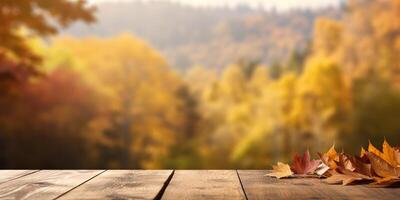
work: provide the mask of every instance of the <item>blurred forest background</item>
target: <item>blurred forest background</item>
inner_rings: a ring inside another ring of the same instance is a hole
[[[380,143],[385,136],[392,145],[400,145],[400,0],[348,0],[337,6],[314,9],[294,9],[282,11],[240,5],[235,7],[194,7],[170,2],[107,2],[92,4],[79,0],[1,0],[0,8],[0,168],[141,168],[145,169],[164,168],[265,168],[278,160],[287,161],[294,152],[308,150],[314,152],[327,150],[333,143],[351,153],[355,153],[370,140],[374,144]]]

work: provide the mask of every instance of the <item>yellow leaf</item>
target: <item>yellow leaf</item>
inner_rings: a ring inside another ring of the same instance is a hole
[[[331,145],[333,146],[325,153],[323,155],[319,154],[321,159],[324,163],[325,164],[331,168],[331,169],[335,169],[337,166],[336,162],[340,161],[339,160],[339,157],[336,150],[335,149],[335,145]]]
[[[360,157],[363,157],[364,156],[366,152],[364,148],[362,146],[361,148]]]
[[[275,177],[279,179],[282,178],[289,177],[293,175],[293,172],[291,170],[289,165],[284,163],[278,162],[276,166],[275,164],[273,167],[273,172],[271,173],[266,174],[266,176]]]
[[[395,151],[395,157],[398,165],[399,167],[400,161],[400,151],[398,150]]]
[[[373,153],[377,156],[383,159],[385,159],[382,157],[384,157],[382,152],[375,147],[373,146],[371,142],[369,142],[368,151],[369,152]]]
[[[337,153],[335,149],[335,145],[332,145],[332,146],[325,155],[331,160],[337,160]]]
[[[381,177],[385,178],[386,177],[400,177],[400,168],[398,167],[394,167],[392,166],[382,158],[371,152],[367,152],[366,154],[368,157],[371,163],[372,168],[375,173]]]
[[[397,162],[398,156],[398,152],[392,147],[391,147],[385,139],[382,146],[383,146],[383,152],[382,152],[376,148],[370,143],[369,142],[368,151],[372,153],[373,153],[391,165],[391,166],[396,167],[400,165],[400,163]]]
[[[397,162],[397,153],[395,149],[389,145],[385,138],[383,145],[383,159],[388,162],[388,163],[394,167],[400,166],[399,165],[400,163]]]

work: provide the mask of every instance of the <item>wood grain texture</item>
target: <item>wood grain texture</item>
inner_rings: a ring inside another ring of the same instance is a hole
[[[79,199],[83,200],[88,199],[142,199],[140,200],[154,199],[165,185],[168,179],[172,174],[173,170],[112,170],[105,172],[81,186],[60,197],[61,200],[70,199]]]
[[[307,199],[361,199],[365,200],[374,199],[396,199],[400,197],[400,188],[373,188],[363,185],[341,186],[343,185],[331,185],[324,183],[322,179],[309,178],[279,179],[263,176],[269,171],[265,170],[239,170],[238,172],[244,189],[249,200],[266,199],[294,199],[298,200]]]
[[[170,183],[163,194],[162,199],[169,200],[182,200],[211,199],[216,200],[223,199],[238,200],[238,199],[242,200],[246,199],[240,184],[237,174],[235,170],[176,170],[172,179]]]
[[[400,188],[376,188],[364,185],[346,186],[325,184],[322,179],[309,178],[285,179],[277,179],[263,176],[269,171],[265,170],[222,170],[179,170],[174,172],[170,170],[111,170],[107,171],[101,170],[45,170],[41,171],[27,170],[2,170],[0,174],[0,199],[118,199],[168,199],[205,199],[209,200],[220,199],[247,199],[251,200],[262,199],[357,199],[367,200],[372,199],[392,200],[400,198]]]
[[[100,170],[44,170],[1,184],[0,185],[0,199],[36,199],[40,200],[53,199],[66,192],[83,183],[89,179],[104,171]]]
[[[39,170],[0,170],[0,184],[5,182],[19,178],[36,172]]]

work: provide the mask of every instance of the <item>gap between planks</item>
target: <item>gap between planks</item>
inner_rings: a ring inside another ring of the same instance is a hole
[[[81,183],[77,185],[65,192],[61,194],[54,198],[54,200],[59,199],[64,196],[90,181],[109,170],[104,170],[99,173],[89,178]],[[163,196],[165,191],[168,187],[175,174],[175,170],[172,170],[172,172],[168,177],[164,183],[162,187],[154,199],[157,200],[161,200]],[[26,176],[31,175],[40,171],[42,170],[37,170],[28,173],[17,176],[11,179],[4,182],[0,183],[1,184],[21,178]],[[235,171],[241,187],[242,192],[243,191],[245,199],[248,200],[248,198],[238,171],[239,170],[235,170]]]
[[[162,197],[162,199],[166,200],[185,199],[190,199],[194,200],[201,199],[235,199],[246,200],[246,198],[240,183],[237,173],[237,171],[233,169],[234,170],[176,170],[174,176]]]
[[[248,200],[248,198],[245,190],[241,179],[239,174],[238,170],[235,170],[238,178],[239,180],[239,182],[241,186],[241,188],[244,194],[246,200]]]
[[[60,198],[68,193],[72,191],[80,186],[81,186],[91,180],[95,178],[103,173],[107,171],[108,170],[104,170],[99,173],[90,178],[74,187],[67,191],[61,194],[55,198],[53,199],[55,200]]]
[[[22,175],[18,175],[14,177],[9,179],[2,182],[0,182],[0,185],[8,182],[11,181],[27,176],[38,172],[41,170],[32,170],[31,172],[20,174]]]
[[[83,187],[90,181],[96,178],[102,174],[111,170],[103,170],[103,171],[90,178],[74,187],[60,195],[55,198],[54,199],[54,200],[62,198],[64,198],[64,196],[68,196],[69,193],[74,192],[81,187]],[[175,172],[175,170],[171,170],[171,172],[167,178],[165,180],[162,186],[154,198],[154,200],[160,200],[162,197],[172,178]]]
[[[261,188],[274,185],[274,183],[281,187],[287,186],[292,187],[292,189],[299,189],[294,187],[310,186],[308,190],[315,190],[323,188],[323,190],[316,193],[312,196],[307,196],[310,198],[322,198],[345,199],[349,198],[362,199],[372,199],[376,198],[385,199],[396,199],[400,191],[400,190],[391,190],[390,195],[387,194],[390,189],[384,188],[375,188],[373,191],[366,187],[358,187],[354,186],[351,188],[353,192],[351,193],[343,191],[343,187],[332,185],[321,186],[321,188],[318,183],[311,180],[307,180],[308,184],[301,184],[297,183],[301,180],[283,180],[278,183],[276,179],[263,179],[262,182],[258,183]],[[244,199],[251,199],[259,197],[265,198],[268,192],[267,189],[258,194],[254,189],[251,189],[258,180],[261,180],[262,174],[266,174],[267,170],[258,170],[251,173],[239,170],[231,170],[236,172],[236,177],[238,178],[240,186],[240,190],[242,190]],[[100,175],[111,170],[99,170],[99,172],[90,176],[80,183],[76,184],[75,186],[63,193],[51,199],[59,199],[83,186]],[[165,179],[154,199],[159,200],[165,196],[165,191],[171,186],[171,182],[176,178],[176,170],[171,170],[172,172]],[[0,185],[6,182],[15,181],[24,177],[33,175],[43,170],[33,170],[23,174],[17,175],[7,181],[0,183]],[[299,195],[304,193],[294,190],[290,194],[294,195],[293,198],[299,199]],[[270,193],[268,197],[274,197]],[[253,180],[256,176],[257,180]]]
[[[154,199],[155,200],[161,200],[164,193],[169,184],[172,179],[175,172],[175,170],[172,170],[172,172],[163,185],[163,186],[157,195]]]
[[[161,200],[163,196],[165,191],[169,185],[174,175],[175,171],[174,169],[171,174],[168,178],[159,192],[155,198],[155,200]],[[248,200],[248,198],[245,190],[240,177],[238,170],[235,170],[236,174],[240,184],[242,190],[244,194],[245,199]]]

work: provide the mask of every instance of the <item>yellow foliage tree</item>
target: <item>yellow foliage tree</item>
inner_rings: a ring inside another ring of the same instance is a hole
[[[75,64],[72,68],[82,76],[85,82],[97,91],[100,104],[99,115],[91,124],[93,137],[104,146],[105,152],[101,152],[103,157],[113,151],[114,155],[103,162],[110,163],[110,167],[135,167],[156,168],[162,166],[162,160],[169,156],[170,150],[175,143],[180,134],[185,134],[186,117],[185,112],[185,99],[179,96],[183,87],[182,82],[168,67],[161,55],[154,51],[144,42],[128,34],[124,34],[117,37],[108,39],[88,38],[83,39],[65,38],[58,38],[54,40],[53,46],[48,55],[53,57],[48,58],[51,65],[64,66],[70,66],[71,61]],[[57,64],[57,52],[70,57],[67,59],[61,59]]]
[[[302,141],[303,148],[312,147],[318,150],[325,147],[334,141],[338,135],[345,128],[346,117],[350,107],[350,92],[347,85],[345,84],[344,77],[338,65],[328,58],[322,57],[314,57],[307,62],[306,67],[297,84],[297,89],[293,107],[292,118],[295,122],[295,126],[299,135],[297,136],[299,141]]]

